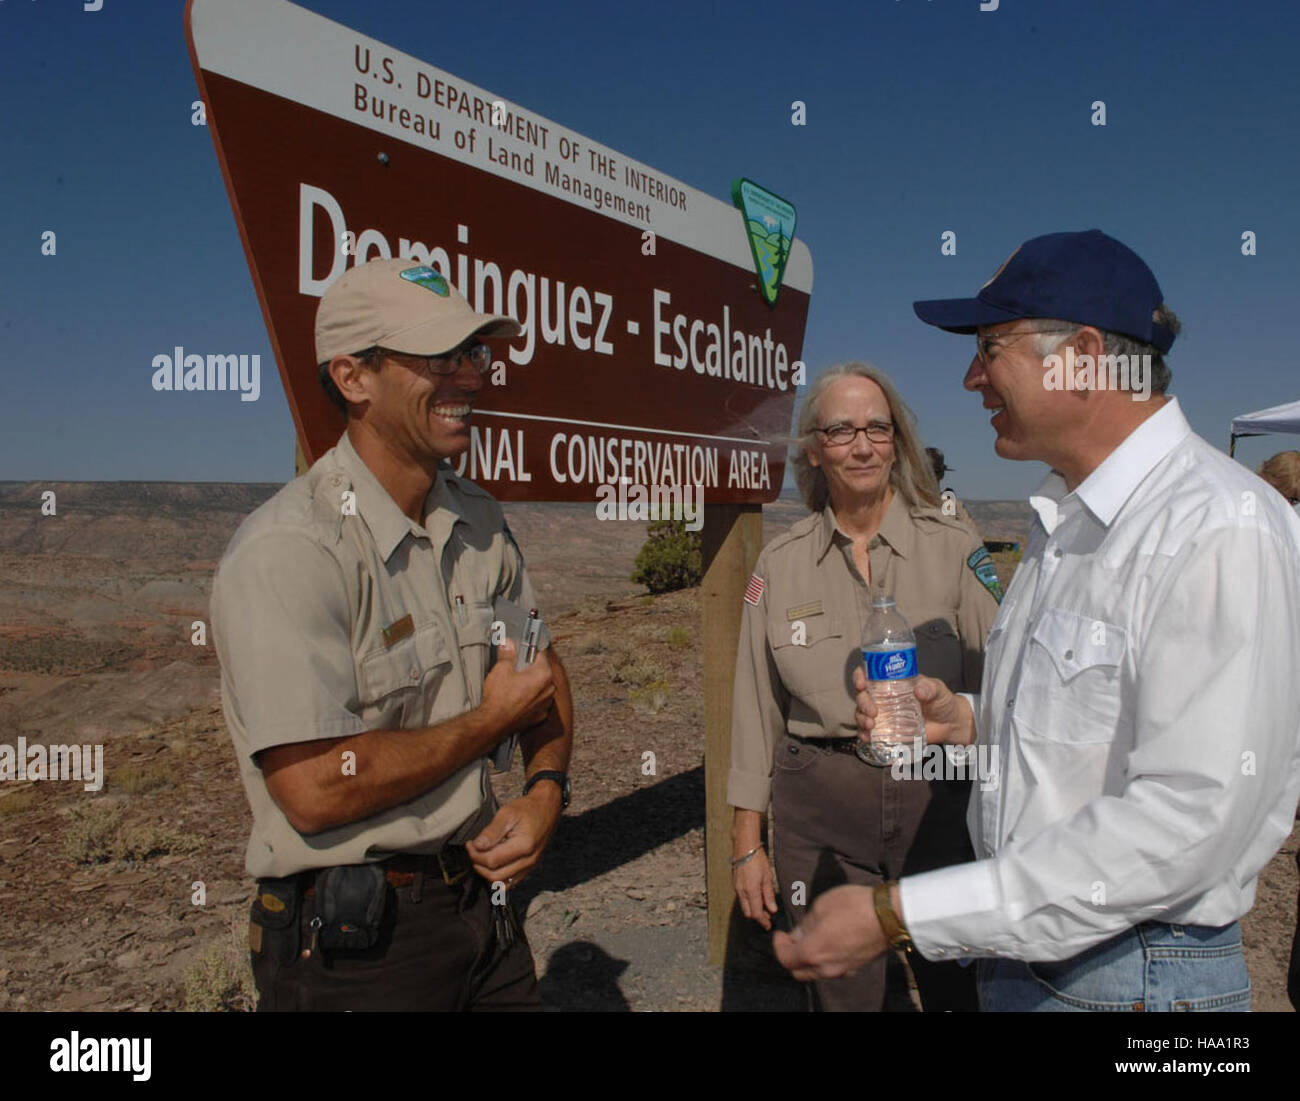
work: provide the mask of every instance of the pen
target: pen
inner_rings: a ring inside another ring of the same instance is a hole
[[[534,608],[529,611],[529,616],[526,622],[523,634],[523,643],[524,661],[526,665],[532,663],[536,655],[541,626],[538,610]]]

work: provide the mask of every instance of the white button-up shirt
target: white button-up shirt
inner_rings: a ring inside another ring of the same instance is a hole
[[[979,742],[990,746],[996,782],[974,785],[968,820],[977,861],[902,879],[902,916],[921,955],[931,959],[1001,957],[1045,961],[1065,959],[1146,920],[1222,927],[1253,905],[1257,875],[1289,835],[1300,794],[1300,518],[1271,487],[1192,432],[1175,398],[1169,400],[1126,438],[1071,494],[1053,472],[1029,501],[1039,517],[988,639],[981,695],[972,698]]]

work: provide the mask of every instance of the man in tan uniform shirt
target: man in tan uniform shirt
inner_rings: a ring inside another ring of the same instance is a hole
[[[572,705],[563,671],[543,632],[535,664],[517,673],[509,646],[493,668],[493,636],[517,640],[536,597],[499,505],[487,492],[452,471],[447,461],[468,443],[468,416],[486,357],[480,337],[517,334],[513,320],[477,315],[433,269],[401,260],[372,262],[346,272],[323,297],[317,320],[317,354],[349,421],[336,447],[249,517],[235,534],[219,566],[212,597],[214,635],[222,668],[223,707],[253,816],[245,866],[259,881],[249,939],[263,1009],[364,1009],[539,1008],[532,958],[505,893],[534,866],[566,800]],[[504,766],[519,731],[529,778],[525,796],[498,810],[488,782],[488,754],[496,750]],[[359,874],[375,883],[369,937],[340,910],[344,944],[327,947],[329,908],[361,890]],[[320,878],[337,866],[350,869],[346,883]]]
[[[981,681],[984,643],[1002,597],[988,554],[972,528],[937,508],[911,505],[897,492],[868,548],[872,584],[868,587],[852,558],[852,540],[839,528],[830,504],[772,541],[759,556],[744,608],[734,691],[728,804],[765,813],[773,799],[774,768],[791,795],[775,801],[777,866],[782,902],[796,921],[816,895],[840,882],[871,884],[890,876],[972,859],[965,820],[970,780],[894,780],[890,770],[855,760],[848,775],[828,753],[851,752],[857,743],[852,670],[863,662],[860,647],[873,596],[890,593],[916,636],[918,668],[958,691],[972,691]],[[824,1009],[858,1006],[874,997],[847,984],[883,991],[884,961],[856,978],[818,984],[818,1000]],[[954,964],[933,965],[922,959],[913,962],[924,998],[928,986],[941,989]],[[878,853],[878,866],[863,867],[843,853]],[[834,853],[825,847],[825,839],[843,838]],[[970,989],[969,1008],[974,1008],[973,982],[955,984]],[[923,783],[930,799],[914,797]],[[802,898],[792,897],[796,882],[802,884]]]

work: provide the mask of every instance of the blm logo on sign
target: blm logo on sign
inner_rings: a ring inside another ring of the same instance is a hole
[[[748,238],[759,279],[759,290],[769,307],[775,304],[795,234],[796,212],[792,204],[746,178],[740,178],[732,183],[732,199],[744,216]]]

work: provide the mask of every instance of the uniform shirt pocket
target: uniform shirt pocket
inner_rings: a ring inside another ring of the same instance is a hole
[[[829,612],[795,621],[769,626],[768,640],[782,683],[790,694],[807,700],[819,693],[831,690],[844,693],[847,682],[847,651],[838,618]],[[802,630],[796,628],[801,622]]]
[[[477,707],[482,697],[482,684],[491,665],[493,609],[492,603],[485,601],[472,601],[462,605],[464,623],[458,613],[456,621],[456,636],[472,705]]]
[[[419,725],[422,721],[423,703],[437,688],[450,669],[450,659],[443,634],[437,624],[428,624],[394,645],[373,651],[362,658],[358,674],[359,702],[363,719],[374,729],[388,729]]]
[[[1121,668],[1127,647],[1127,632],[1120,626],[1060,609],[1048,609],[1036,622],[1028,640],[1016,704],[1018,718],[1043,739],[1073,743],[1109,742],[1114,738],[1121,715]]]

